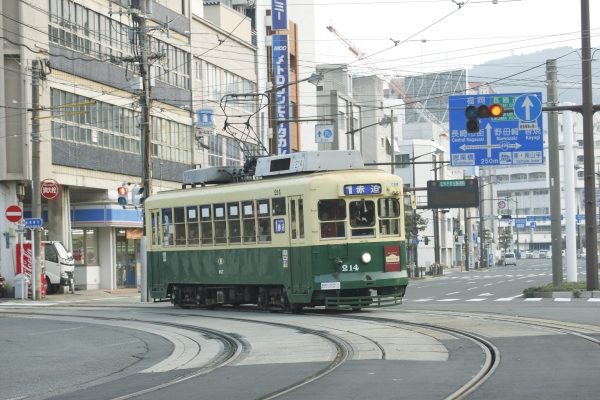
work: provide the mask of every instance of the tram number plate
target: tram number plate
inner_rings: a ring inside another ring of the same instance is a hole
[[[321,290],[336,290],[341,288],[340,282],[322,282],[321,285]]]
[[[352,265],[348,265],[344,264],[341,267],[341,271],[344,272],[360,271],[359,270],[359,266],[356,264]]]

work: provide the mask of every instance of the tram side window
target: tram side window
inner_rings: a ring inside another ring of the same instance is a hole
[[[345,228],[344,228],[346,216],[345,200],[341,199],[325,199],[318,202],[318,216],[320,223],[321,238],[341,238],[345,237]]]
[[[303,203],[303,199],[301,198],[299,199],[298,200],[298,214],[299,222],[298,220],[299,230],[299,236],[300,238],[304,238],[304,220]]]
[[[241,239],[240,220],[240,207],[238,202],[233,203],[227,203],[228,214],[229,234],[229,243],[240,243]]]
[[[163,240],[164,246],[173,246],[174,242],[173,238],[174,236],[174,228],[172,214],[172,208],[163,208],[162,211],[162,218],[163,224],[162,222],[163,232]]]
[[[175,245],[179,246],[186,245],[186,233],[185,214],[184,207],[177,207],[173,209],[174,214],[175,236]]]
[[[208,245],[213,244],[213,229],[211,213],[211,207],[208,205],[201,205],[200,207],[201,241],[202,245]]]
[[[278,198],[273,198],[272,200],[273,212],[273,216],[279,216],[286,215],[286,201],[284,197],[280,197]]]
[[[243,237],[244,243],[256,243],[256,223],[255,216],[254,201],[242,201],[243,221]]]
[[[258,223],[258,238],[259,242],[271,242],[271,231],[270,214],[269,199],[261,199],[257,201]]]
[[[218,244],[222,243],[226,243],[227,239],[226,233],[225,204],[213,204],[214,224],[214,233],[215,243]]]
[[[152,244],[155,245],[160,245],[160,211],[158,210],[153,210],[151,214],[152,238]]]
[[[375,235],[375,205],[373,201],[359,200],[361,201],[353,201],[349,203],[349,212],[351,232],[352,236],[371,236]]]
[[[187,210],[187,222],[188,238],[187,245],[199,245],[199,239],[200,237],[198,211],[198,206],[188,206],[186,210]]]
[[[378,200],[379,224],[379,230],[381,235],[389,236],[392,235],[400,235],[400,202],[395,198],[384,198]]]

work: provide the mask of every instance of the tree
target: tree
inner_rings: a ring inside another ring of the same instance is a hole
[[[499,247],[506,251],[511,245],[513,240],[513,236],[511,227],[503,227],[499,228]]]
[[[428,224],[428,220],[424,218],[420,215],[416,213],[409,212],[405,214],[405,236],[408,241],[415,236],[411,233],[416,226],[417,232],[425,230]],[[409,241],[409,246],[411,247],[413,246],[412,241]]]

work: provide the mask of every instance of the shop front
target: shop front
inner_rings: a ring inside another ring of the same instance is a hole
[[[104,204],[100,205],[72,205],[71,210],[71,228],[72,249],[75,265],[75,287],[79,290],[133,288],[139,287],[141,270],[140,257],[140,242],[143,224],[141,210],[131,209],[125,209],[115,204]]]

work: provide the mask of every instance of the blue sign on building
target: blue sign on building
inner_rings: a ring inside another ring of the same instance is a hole
[[[542,93],[506,93],[489,95],[478,94],[470,95],[449,96],[450,155],[452,166],[484,166],[544,164],[543,149]],[[513,113],[505,112],[501,118],[480,118],[480,131],[476,133],[467,133],[465,110],[467,106],[491,105],[496,103],[501,104],[505,109],[512,109]]]
[[[288,39],[287,35],[272,35],[273,45],[273,64],[276,89],[276,120],[277,154],[290,154],[290,138],[289,115],[289,86]]]
[[[213,117],[213,110],[211,109],[199,109],[196,111],[197,117],[197,127],[200,128],[211,128],[214,126]]]
[[[287,29],[287,0],[272,0],[271,5],[272,26],[270,27],[274,30],[283,30]]]
[[[515,221],[515,227],[518,229],[524,229],[526,225],[526,218],[517,218],[513,221]]]

